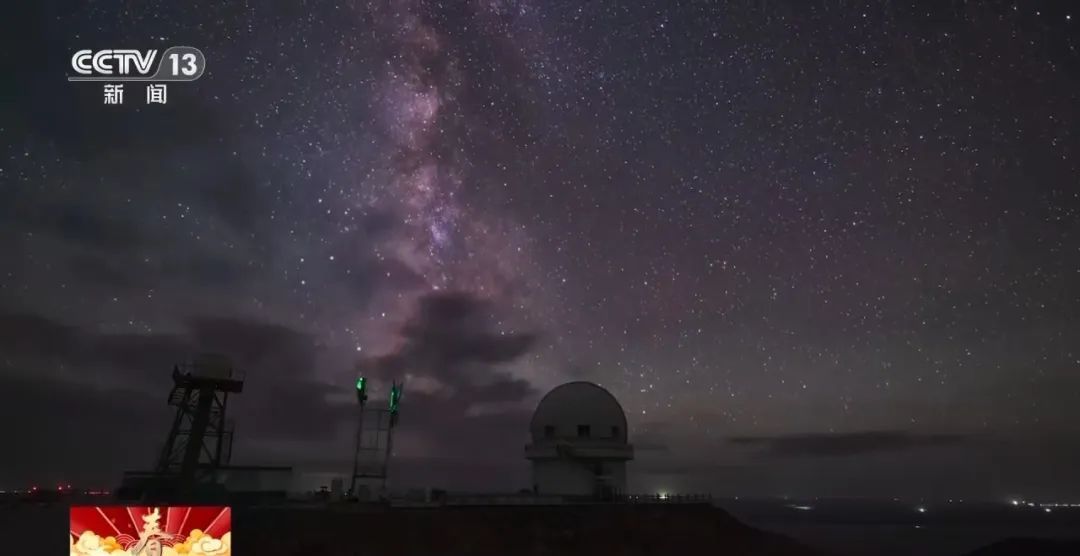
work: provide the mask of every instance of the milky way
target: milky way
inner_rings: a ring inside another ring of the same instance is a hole
[[[374,178],[360,181],[355,187],[371,194],[360,196],[356,211],[385,211],[401,221],[373,246],[378,259],[403,263],[387,277],[393,280],[407,274],[412,287],[399,289],[375,301],[383,322],[369,328],[372,337],[363,342],[371,347],[361,360],[389,356],[402,348],[397,329],[412,318],[419,300],[436,292],[469,295],[481,303],[494,299],[499,305],[486,305],[488,309],[502,307],[510,310],[488,316],[501,335],[528,324],[530,313],[534,314],[539,280],[526,274],[536,269],[521,225],[512,219],[473,206],[465,194],[466,180],[477,178],[476,167],[490,164],[477,134],[504,140],[518,127],[502,120],[485,117],[485,112],[495,106],[499,95],[509,95],[512,103],[521,102],[520,92],[503,90],[504,79],[485,77],[484,72],[507,72],[527,62],[521,47],[507,34],[514,19],[506,19],[505,6],[478,4],[448,8],[413,2],[366,5],[358,14],[371,23],[375,35],[387,38],[379,51],[386,65],[374,70],[372,98],[376,121],[385,143],[378,160],[385,166]],[[434,391],[446,386],[445,375],[451,368],[425,369],[414,366],[405,370],[405,379],[422,388],[427,384]],[[494,66],[476,68],[473,51],[498,51]],[[536,380],[537,368],[519,366],[518,371]],[[513,8],[522,17],[529,9],[524,3]],[[485,184],[473,184],[473,192],[483,191]]]
[[[377,391],[390,379],[409,377],[398,451],[401,483],[516,489],[527,480],[521,448],[529,411],[544,390],[566,380],[592,380],[612,390],[626,409],[638,455],[630,476],[634,487],[760,494],[979,495],[1080,492],[1076,479],[1059,479],[1080,462],[1075,445],[1080,368],[1077,134],[1077,16],[1053,3],[812,6],[803,2],[713,2],[411,1],[262,5],[243,2],[33,7],[22,27],[14,102],[3,108],[0,204],[0,334],[9,417],[28,420],[69,449],[93,449],[92,440],[67,425],[84,413],[90,433],[126,429],[131,450],[78,471],[88,482],[148,462],[169,420],[161,401],[172,363],[202,349],[229,352],[250,378],[234,415],[244,428],[237,452],[249,461],[291,463],[325,478],[347,467],[353,407],[348,389],[357,372],[371,372]],[[207,55],[208,72],[196,83],[170,85],[167,106],[146,106],[133,87],[124,106],[104,106],[97,85],[64,82],[71,53],[81,48],[162,48],[175,44],[199,46]],[[45,448],[3,469],[13,483],[75,474]]]
[[[451,40],[434,25],[444,15],[432,10],[424,10],[420,3],[402,2],[369,8],[377,34],[390,38],[385,70],[376,80],[375,102],[379,115],[378,120],[390,141],[386,154],[389,173],[387,186],[375,204],[394,204],[406,227],[400,235],[390,240],[390,251],[434,289],[447,288],[482,290],[500,281],[499,251],[475,244],[490,236],[492,224],[488,215],[471,212],[461,199],[464,166],[483,154],[467,143],[470,122],[461,121],[471,116],[461,96],[469,95],[475,73],[461,70],[464,61],[446,43]],[[478,44],[490,48],[507,46],[485,38],[479,29]],[[465,21],[475,23],[475,15],[466,10]],[[463,258],[478,259],[473,265],[464,264]]]

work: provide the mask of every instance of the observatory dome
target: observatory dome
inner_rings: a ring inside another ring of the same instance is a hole
[[[633,448],[628,442],[627,420],[622,407],[610,392],[592,382],[569,382],[555,388],[540,400],[530,423],[531,443],[525,447],[525,455],[532,462],[533,492],[538,494],[589,497],[609,500],[626,490],[626,462],[633,458]]]
[[[555,440],[578,439],[588,438],[592,440],[610,440],[625,444],[627,440],[627,422],[625,414],[620,404],[612,394],[600,386],[590,382],[580,381],[563,384],[555,388],[542,398],[534,412],[530,425],[530,433],[534,443]]]

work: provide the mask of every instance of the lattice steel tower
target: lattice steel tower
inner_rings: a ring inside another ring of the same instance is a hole
[[[393,383],[390,393],[388,406],[384,409],[367,407],[367,380],[361,376],[356,383],[356,392],[358,403],[356,443],[349,495],[354,498],[358,496],[357,485],[358,480],[381,480],[381,489],[385,490],[392,447],[393,428],[397,425],[399,404],[403,393],[403,384]]]
[[[197,484],[216,482],[216,471],[230,462],[232,447],[233,427],[225,420],[229,393],[241,393],[244,379],[235,372],[229,359],[223,355],[206,354],[198,356],[193,363],[175,366],[172,375],[174,384],[168,399],[168,404],[177,408],[175,417],[155,471],[158,476],[175,481],[181,493]]]

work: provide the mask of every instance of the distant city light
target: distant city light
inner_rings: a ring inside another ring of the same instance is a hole
[[[921,506],[917,508],[917,511],[920,513],[924,513],[926,512],[926,508]]]
[[[665,492],[660,492],[662,493],[658,493],[658,495],[659,499],[664,500],[666,500],[667,499],[669,495]]]
[[[1020,501],[1013,499],[1015,500],[1011,500],[1011,504],[1014,506],[1018,506],[1020,505]]]

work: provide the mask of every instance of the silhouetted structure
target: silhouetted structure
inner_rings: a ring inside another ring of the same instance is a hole
[[[358,481],[380,480],[380,490],[385,490],[392,448],[393,430],[397,422],[399,405],[403,392],[403,385],[393,382],[389,396],[389,402],[386,408],[370,408],[367,404],[368,399],[367,380],[361,376],[356,383],[356,392],[358,403],[357,425],[355,451],[349,492],[349,496],[355,498],[360,497],[358,489]]]
[[[158,475],[174,478],[181,492],[186,492],[199,483],[205,484],[215,482],[219,468],[228,464],[231,458],[232,432],[226,425],[226,413],[229,393],[242,393],[243,379],[235,376],[231,361],[226,356],[206,354],[198,357],[191,365],[175,366],[172,375],[174,384],[168,399],[168,404],[178,409],[155,471]]]
[[[269,497],[284,498],[293,472],[290,467],[256,466],[230,466],[235,428],[227,421],[228,395],[242,393],[244,380],[226,356],[204,353],[188,364],[176,365],[172,372],[173,386],[168,397],[168,404],[176,409],[175,416],[153,472],[127,471],[117,494],[120,499],[166,502],[213,502],[242,497],[264,498]]]

